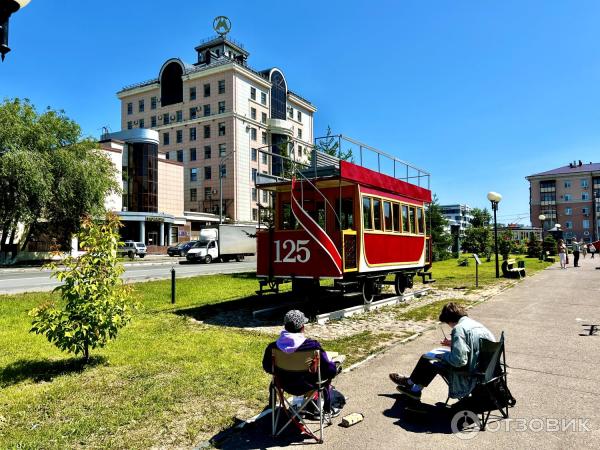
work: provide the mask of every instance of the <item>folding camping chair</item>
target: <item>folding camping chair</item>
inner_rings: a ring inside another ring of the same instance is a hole
[[[516,401],[508,389],[504,340],[504,333],[502,332],[499,342],[494,342],[484,339],[480,339],[480,349],[478,359],[474,371],[471,375],[477,378],[477,384],[469,395],[455,404],[452,408],[472,411],[480,417],[480,430],[484,432],[491,413],[496,410],[500,412],[505,419],[509,417],[508,408],[514,406]]]
[[[327,380],[321,380],[320,361],[320,350],[298,351],[291,353],[285,353],[278,349],[272,349],[272,371],[273,377],[271,385],[272,433],[273,437],[279,436],[291,422],[302,432],[313,438],[319,443],[323,443],[323,431],[324,423],[331,425],[331,413],[324,413],[324,391],[327,387]],[[319,430],[317,438],[315,431],[311,430],[302,416],[309,404],[318,411],[319,419]],[[300,407],[292,406],[285,393],[305,397]],[[283,412],[289,419],[278,430],[279,419]]]

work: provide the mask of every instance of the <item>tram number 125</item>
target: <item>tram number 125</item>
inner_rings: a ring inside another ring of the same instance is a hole
[[[305,263],[309,261],[310,257],[310,251],[306,246],[309,242],[309,240],[284,240],[286,241],[274,240],[275,248],[275,258],[274,262],[293,263]],[[285,255],[281,260],[282,250]]]

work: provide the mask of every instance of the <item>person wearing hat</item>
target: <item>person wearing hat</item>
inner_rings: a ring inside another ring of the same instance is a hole
[[[330,382],[341,370],[341,365],[331,360],[319,342],[304,336],[304,327],[308,320],[302,311],[296,310],[289,310],[284,317],[284,329],[277,340],[269,344],[265,350],[262,363],[264,370],[268,373],[272,373],[272,349],[277,348],[286,353],[292,353],[296,351],[320,350],[320,360],[321,376],[322,380],[330,380],[324,392],[324,407],[325,411],[329,411],[331,406],[331,389]],[[291,379],[285,381],[286,386],[290,392],[307,390],[307,384],[311,380],[297,379]]]

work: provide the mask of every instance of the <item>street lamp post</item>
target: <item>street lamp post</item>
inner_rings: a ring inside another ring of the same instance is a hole
[[[502,197],[499,193],[493,192],[489,192],[487,195],[488,200],[491,202],[494,215],[494,238],[495,244],[496,274],[496,278],[499,278],[499,267],[498,250],[497,227],[497,215],[498,203],[501,201]]]
[[[10,16],[28,4],[31,0],[0,0],[0,52],[2,61],[4,61],[6,54],[12,50],[8,46],[9,20]]]
[[[546,218],[545,214],[540,214],[538,217],[541,223],[541,239],[542,243],[541,247],[542,247],[540,258],[543,262],[545,259],[544,239],[544,222]]]

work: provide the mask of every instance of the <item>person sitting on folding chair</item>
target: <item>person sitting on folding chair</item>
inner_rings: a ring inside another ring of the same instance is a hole
[[[284,317],[284,329],[277,340],[269,344],[265,351],[262,363],[264,370],[271,375],[272,371],[272,349],[277,348],[285,353],[292,353],[298,351],[319,350],[320,354],[320,360],[321,376],[323,380],[328,380],[325,385],[324,394],[324,412],[331,412],[335,414],[339,411],[332,411],[331,404],[331,398],[332,390],[330,385],[331,381],[342,369],[341,364],[330,359],[326,352],[322,349],[321,345],[318,341],[304,337],[304,326],[308,321],[303,312],[296,310],[289,310]],[[291,391],[301,391],[305,389],[316,381],[297,378],[290,378],[285,380],[286,390]]]
[[[477,382],[476,378],[472,376],[477,363],[479,352],[480,338],[496,342],[493,334],[482,324],[468,317],[463,307],[451,301],[443,307],[439,317],[440,322],[448,324],[452,329],[451,340],[445,339],[440,343],[445,346],[450,346],[450,351],[437,354],[433,360],[427,355],[422,355],[409,378],[395,373],[390,373],[389,377],[397,386],[397,390],[403,394],[415,400],[420,400],[422,389],[430,384],[438,373],[447,380],[449,387],[449,398],[460,399],[470,394]]]

